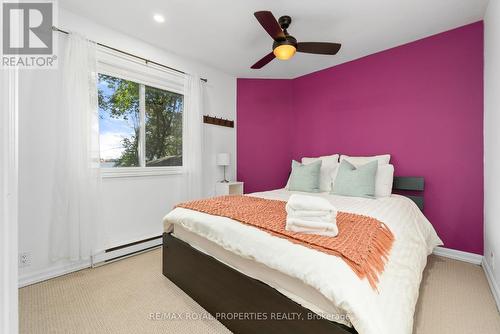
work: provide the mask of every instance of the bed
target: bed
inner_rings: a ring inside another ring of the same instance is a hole
[[[271,235],[263,231],[227,218],[181,208],[174,209],[164,219],[163,274],[182,289],[234,333],[274,333],[285,331],[292,333],[318,333],[403,334],[412,332],[413,316],[423,271],[428,256],[435,247],[442,244],[432,226],[422,213],[417,204],[422,204],[419,197],[407,197],[398,195],[377,199],[368,199],[330,195],[326,193],[315,194],[328,199],[341,211],[371,216],[385,223],[395,235],[395,241],[376,291],[364,280],[359,279],[340,258],[310,249]],[[281,189],[248,195],[269,199],[287,200],[293,192]],[[418,190],[407,179],[395,180],[395,185],[404,190]]]

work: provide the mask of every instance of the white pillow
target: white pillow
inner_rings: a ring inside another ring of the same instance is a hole
[[[315,158],[311,158],[305,157],[300,161],[304,164],[309,164],[318,160],[319,159],[323,162],[320,170],[320,192],[328,192],[332,189],[333,183],[335,179],[338,168],[339,162],[339,154],[335,154],[330,156],[323,156]],[[288,191],[289,188],[290,176],[285,187]]]
[[[363,165],[370,162],[374,160],[377,160],[379,166],[387,164],[389,164],[390,160],[390,154],[383,154],[385,155],[369,156],[364,157],[360,156],[353,156],[341,155],[340,158],[340,163],[342,160],[346,160],[350,163],[356,167]]]
[[[319,160],[323,161],[322,162],[320,173],[320,192],[327,192],[331,191],[332,187],[333,180],[335,179],[338,168],[339,162],[339,154],[329,156],[324,156],[316,158],[303,157],[301,161],[304,164],[309,164]]]
[[[375,183],[375,197],[379,198],[380,197],[387,197],[392,194],[392,190],[394,174],[394,166],[390,164],[381,165],[379,164],[377,171]]]

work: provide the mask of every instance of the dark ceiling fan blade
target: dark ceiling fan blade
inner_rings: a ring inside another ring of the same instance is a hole
[[[318,54],[333,55],[337,54],[341,47],[341,44],[336,43],[318,42],[300,42],[297,46],[297,50],[298,52]]]
[[[275,56],[273,52],[272,52],[265,56],[253,65],[250,67],[253,69],[259,69],[261,68],[270,62],[275,58]]]
[[[285,39],[285,36],[281,28],[281,27],[276,19],[270,11],[259,11],[254,13],[254,15],[259,22],[262,26],[274,40],[281,39]]]

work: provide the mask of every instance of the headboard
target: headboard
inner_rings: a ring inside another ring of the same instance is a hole
[[[424,208],[424,198],[422,193],[424,189],[424,177],[394,177],[393,184],[393,189],[397,193],[407,197],[414,201],[420,209],[422,212]]]

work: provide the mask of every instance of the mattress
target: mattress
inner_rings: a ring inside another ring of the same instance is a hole
[[[345,312],[337,307],[317,290],[308,285],[296,278],[283,273],[252,260],[237,255],[225,249],[213,242],[207,239],[187,230],[181,226],[174,226],[173,235],[177,238],[187,243],[192,247],[202,252],[215,258],[219,261],[248,276],[258,280],[270,286],[292,300],[314,312],[325,319],[341,323],[350,327],[352,326],[349,321]]]
[[[406,197],[395,195],[386,198],[372,199],[339,196],[321,193],[314,195],[326,198],[339,210],[373,217],[385,223],[391,230],[395,237],[394,244],[377,287],[377,291],[373,290],[367,280],[361,280],[341,258],[302,246],[272,235],[266,232],[230,219],[181,208],[173,209],[164,219],[165,232],[175,232],[179,238],[191,239],[185,241],[234,268],[273,287],[291,299],[319,314],[337,314],[339,319],[333,321],[346,324],[345,315],[360,334],[412,334],[413,317],[423,271],[426,265],[427,257],[435,247],[442,244],[433,227],[413,202]],[[250,194],[253,196],[286,201],[293,192],[281,189],[274,191]],[[187,238],[185,232],[191,233]]]

